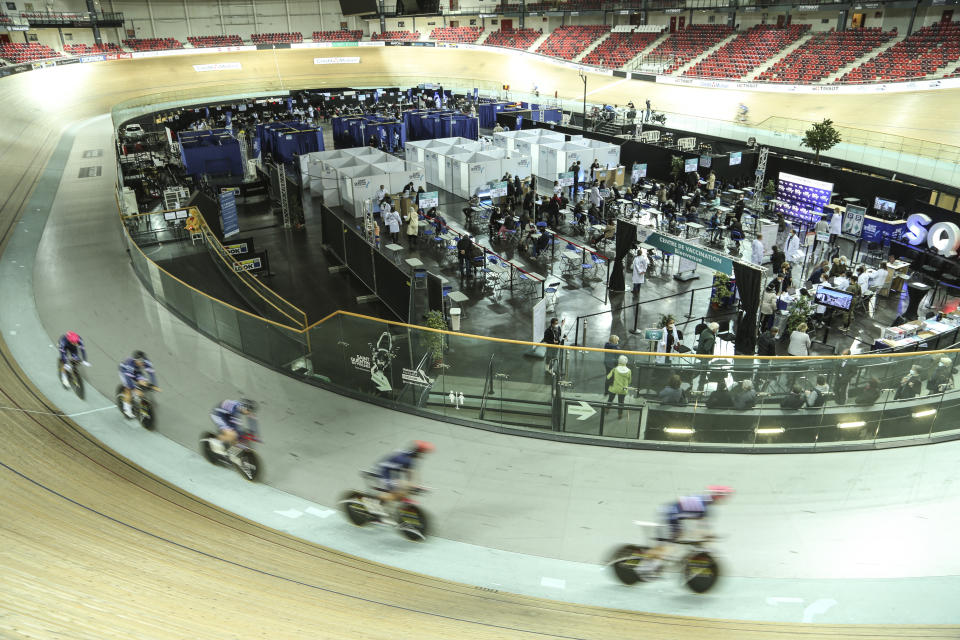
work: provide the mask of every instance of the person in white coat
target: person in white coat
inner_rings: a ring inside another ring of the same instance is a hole
[[[589,191],[589,196],[591,204],[595,205],[598,209],[601,207],[602,201],[599,190],[598,184],[594,182],[591,187]]]
[[[645,280],[645,274],[649,267],[649,258],[648,260],[646,249],[641,248],[634,259],[632,266],[632,291],[633,295],[638,295],[641,286]]]
[[[752,242],[751,247],[751,258],[753,263],[757,265],[763,265],[764,247],[762,240],[762,235],[758,235]]]
[[[401,221],[399,213],[391,209],[384,212],[384,223],[388,228],[391,238],[392,243],[397,244],[399,243],[399,236]]]
[[[802,262],[802,254],[800,250],[800,240],[795,229],[791,229],[787,238],[784,251],[787,261],[794,262]]]
[[[830,243],[834,244],[837,238],[841,235],[842,225],[842,216],[839,211],[834,211],[829,223]]]
[[[681,337],[680,333],[676,328],[672,318],[663,330],[661,338],[658,344],[657,351],[669,353],[676,351],[676,347],[680,344]],[[669,359],[662,356],[656,356],[656,363],[669,363]]]

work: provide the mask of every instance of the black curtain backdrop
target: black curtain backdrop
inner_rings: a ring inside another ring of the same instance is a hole
[[[742,262],[734,262],[734,275],[740,298],[741,313],[738,319],[735,345],[737,354],[750,355],[755,353],[756,343],[757,312],[759,307],[763,272],[755,267]]]
[[[626,290],[625,282],[623,261],[636,241],[637,235],[637,228],[635,224],[625,221],[621,219],[617,219],[616,238],[616,249],[615,260],[608,284],[609,291],[621,292]]]

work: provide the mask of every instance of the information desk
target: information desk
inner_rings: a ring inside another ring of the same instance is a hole
[[[883,331],[889,337],[877,339],[873,345],[874,350],[906,351],[944,349],[950,347],[958,342],[958,329],[960,329],[960,315],[956,312],[942,317],[940,322],[932,318],[925,321],[915,320]],[[895,337],[892,333],[902,333],[905,337]]]

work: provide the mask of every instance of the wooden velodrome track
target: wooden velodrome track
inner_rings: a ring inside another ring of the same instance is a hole
[[[186,494],[105,449],[57,411],[26,378],[4,343],[0,343],[0,406],[0,459],[0,638],[464,638],[732,638],[956,638],[956,628],[792,625],[673,617],[567,604],[475,588],[404,572],[312,545],[232,515]],[[0,227],[4,247],[26,203],[65,125],[105,112],[122,100],[163,91],[199,97],[251,90],[454,81],[463,86],[508,84],[524,89],[534,76],[542,90],[573,98],[582,87],[574,71],[477,52],[400,48],[348,50],[363,57],[363,64],[314,66],[315,51],[272,51],[172,57],[64,67],[14,76],[0,81],[2,117],[0,157]],[[869,128],[945,142],[958,142],[957,92],[847,97],[750,95],[753,113],[806,118],[830,117],[850,125],[866,118]],[[597,76],[590,99],[623,102],[649,97],[663,110],[714,116],[730,113],[743,96],[731,92],[625,83]],[[242,71],[196,73],[191,66],[216,61],[242,62]],[[936,123],[938,132],[908,127],[908,122]]]

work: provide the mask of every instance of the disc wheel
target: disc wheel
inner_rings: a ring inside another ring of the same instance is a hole
[[[703,593],[711,589],[715,584],[719,576],[719,565],[710,553],[703,551],[699,551],[690,555],[684,560],[683,567],[684,582],[689,589],[696,593]]]
[[[624,545],[616,550],[612,556],[610,562],[616,576],[624,585],[632,585],[646,580],[641,576],[637,570],[641,562],[645,560],[649,547],[636,545]]]
[[[398,509],[399,518],[398,527],[403,535],[409,540],[414,541],[423,541],[426,539],[428,528],[427,518],[424,512],[418,506],[411,504],[405,504]]]
[[[126,414],[123,410],[123,404],[124,402],[123,397],[124,393],[124,389],[123,385],[118,385],[116,391],[115,395],[115,399],[116,405],[118,409],[125,418],[129,419]]]
[[[343,506],[346,517],[353,524],[360,527],[364,526],[371,522],[374,518],[363,504],[362,501],[364,494],[354,491],[344,494],[340,501]]]
[[[206,432],[201,435],[200,445],[202,453],[206,460],[211,463],[215,464],[220,461],[220,456],[214,452],[210,444],[209,440],[216,437],[216,435],[210,432]]]
[[[239,469],[244,478],[251,482],[256,480],[260,471],[260,465],[258,457],[253,451],[245,450],[239,454]]]
[[[150,431],[154,430],[155,426],[155,420],[154,409],[151,403],[143,397],[140,402],[140,406],[138,418],[142,427]]]

